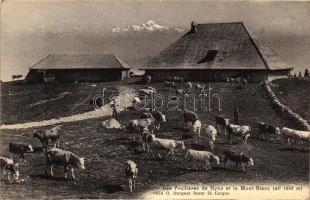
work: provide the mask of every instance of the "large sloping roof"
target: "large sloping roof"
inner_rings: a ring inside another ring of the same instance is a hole
[[[40,61],[36,64],[29,69],[129,69],[129,66],[125,63],[112,54],[50,54],[44,59]]]
[[[281,63],[274,52],[261,43],[262,50],[255,42],[245,27],[242,22],[234,22],[232,23],[220,23],[198,24],[194,33],[190,31],[184,35],[171,45],[165,49],[147,63],[142,69],[146,70],[149,69],[235,69],[260,70],[267,69],[271,70],[284,69],[290,69],[287,65]],[[214,59],[208,55],[208,50],[214,50],[213,55]]]

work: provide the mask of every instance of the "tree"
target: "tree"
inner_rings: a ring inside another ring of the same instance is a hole
[[[306,69],[305,68],[304,77],[309,77],[309,71],[310,70]]]
[[[300,70],[299,73],[299,77],[302,77],[302,74]]]

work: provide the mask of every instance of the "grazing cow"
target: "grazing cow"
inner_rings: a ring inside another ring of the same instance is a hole
[[[135,191],[135,185],[138,172],[138,168],[137,164],[134,161],[128,160],[126,161],[125,174],[125,175],[128,181],[128,186],[130,190],[131,193],[134,189]]]
[[[231,136],[234,135],[241,137],[243,141],[243,143],[247,145],[247,140],[250,135],[251,129],[251,127],[247,125],[242,126],[240,125],[229,124],[227,127],[228,135],[229,142],[231,143]]]
[[[14,163],[15,162],[11,159],[4,157],[0,157],[0,166],[3,172],[3,174],[4,176],[7,172],[7,177],[10,182],[11,178],[10,180],[10,173],[12,177],[14,177],[15,180],[18,180],[19,176],[18,164]]]
[[[184,127],[187,131],[189,129],[188,124],[189,126],[188,122],[191,122],[189,123],[193,124],[198,120],[198,116],[195,112],[191,111],[187,111],[185,109],[183,113],[184,115]]]
[[[226,127],[227,127],[229,123],[229,119],[224,118],[223,116],[219,115],[220,116],[215,116],[215,120],[218,131],[220,134],[220,127],[221,125],[224,130],[224,135],[226,135]]]
[[[19,144],[9,143],[9,149],[11,156],[12,159],[13,157],[12,153],[13,154],[16,154],[20,156],[20,158],[26,162],[24,155],[24,153],[33,152],[33,148],[32,145],[27,145]]]
[[[198,139],[196,138],[201,138],[201,133],[200,135],[201,131],[201,125],[202,125],[200,120],[196,120],[192,125],[192,132],[195,138]]]
[[[144,128],[142,134],[141,141],[142,139],[142,150],[147,152],[148,153],[149,153],[151,145],[152,140],[153,142],[153,138],[155,135],[153,137],[152,130],[151,132],[146,128]]]
[[[254,166],[254,164],[253,159],[245,155],[241,152],[242,153],[238,154],[230,150],[225,150],[223,151],[224,157],[224,168],[226,167],[226,163],[228,160],[232,161],[236,163],[235,168],[237,168],[238,164],[241,164],[243,170],[245,173],[244,163],[247,163],[249,167],[250,166]]]
[[[142,113],[140,117],[141,119],[148,118],[153,119],[155,123],[154,124],[154,129],[156,130],[160,130],[160,123],[165,122],[166,122],[166,117],[162,112],[158,111],[155,111],[151,113],[148,112]]]
[[[171,155],[174,160],[175,158],[174,153],[176,149],[185,149],[185,146],[184,141],[180,141],[169,139],[156,138],[155,135],[152,135],[152,139],[151,146],[153,154],[153,157],[155,157],[155,154],[156,152],[161,159],[161,155],[159,154],[159,150],[167,150],[169,151],[166,157],[166,159]]]
[[[66,177],[67,179],[67,173],[70,168],[71,170],[72,178],[75,179],[74,170],[74,168],[79,168],[83,170],[85,169],[85,160],[84,158],[80,158],[74,154],[72,152],[57,148],[54,147],[49,149],[46,152],[46,162],[47,166],[45,174],[46,173],[47,175],[47,168],[50,167],[50,170],[51,176],[54,176],[53,170],[53,166],[56,165],[64,166],[65,179]]]
[[[211,169],[210,164],[210,162],[214,162],[215,161],[218,166],[220,164],[219,157],[208,151],[199,151],[191,149],[189,149],[186,154],[185,157],[188,161],[193,163],[195,168],[197,168],[196,165],[195,161],[200,161],[205,163],[205,169],[207,170]]]
[[[203,128],[204,132],[206,132],[206,137],[209,143],[209,145],[211,149],[212,150],[213,150],[215,146],[214,144],[216,139],[217,133],[217,131],[214,126],[210,125],[207,125],[209,126]]]
[[[264,140],[265,138],[266,133],[269,136],[271,136],[271,134],[275,135],[279,135],[280,133],[280,132],[279,128],[272,125],[267,124],[262,122],[260,122],[259,125],[259,137],[258,135],[259,139],[261,135]]]
[[[154,123],[154,119],[150,118],[144,118],[142,119],[137,119],[131,120],[127,123],[126,128],[129,131],[134,134],[133,138],[135,141],[135,133],[138,132],[138,134],[142,134],[142,130],[146,128],[149,129],[149,125],[150,126]]]
[[[60,141],[60,135],[59,131],[61,127],[61,124],[50,129],[48,129],[44,131],[39,131],[35,130],[35,132],[33,136],[33,138],[38,138],[41,142],[42,143],[44,148],[48,148],[47,147],[50,141],[54,141],[55,142],[54,147],[59,147]]]
[[[290,140],[291,139],[300,140],[308,142],[310,142],[310,131],[304,131],[296,130],[285,127],[284,126],[281,130],[280,134],[282,142],[283,145],[285,139],[287,139],[288,144],[291,145]]]

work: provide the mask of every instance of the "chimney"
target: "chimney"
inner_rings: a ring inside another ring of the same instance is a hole
[[[192,21],[191,24],[191,28],[190,33],[194,34],[195,33],[197,32],[197,26],[196,22]]]

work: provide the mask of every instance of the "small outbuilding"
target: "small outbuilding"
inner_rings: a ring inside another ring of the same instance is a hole
[[[145,70],[145,74],[151,76],[153,80],[157,81],[166,80],[175,76],[182,77],[184,81],[224,81],[228,78],[241,77],[246,78],[250,81],[257,82],[264,80],[270,80],[287,77],[293,68],[280,61],[278,55],[255,37],[253,34],[250,34],[242,22],[197,24],[192,22],[190,30],[180,38],[161,52],[147,63],[141,70]]]
[[[51,54],[30,68],[25,80],[27,83],[40,82],[50,82],[54,81],[65,82],[90,82],[111,81],[115,81],[122,80],[125,78],[129,78],[129,66],[118,58],[112,54]]]

